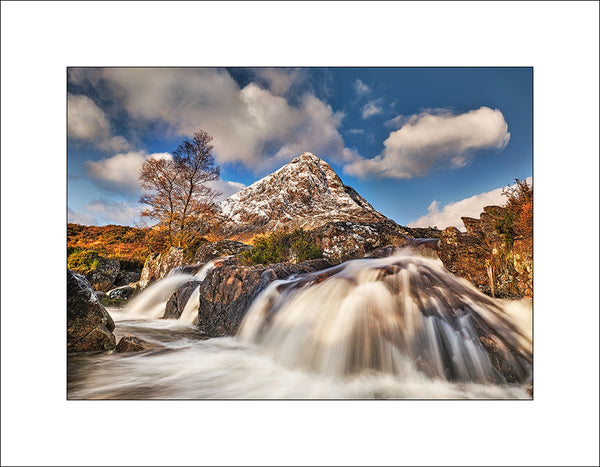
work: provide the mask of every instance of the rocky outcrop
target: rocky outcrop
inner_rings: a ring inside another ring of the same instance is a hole
[[[216,258],[225,256],[236,255],[244,251],[251,250],[251,246],[243,243],[231,240],[222,240],[215,242],[207,243],[200,246],[196,252],[194,260],[197,263],[205,263]]]
[[[405,230],[394,222],[389,220],[384,222],[369,223],[347,222],[331,222],[313,230],[312,235],[316,239],[316,243],[323,253],[323,257],[334,264],[362,257],[374,250],[389,245],[399,247],[409,244],[412,240]]]
[[[329,164],[311,153],[305,152],[278,170],[234,194],[220,203],[221,213],[224,219],[222,227],[224,238],[250,242],[257,234],[267,234],[277,231],[292,231],[299,228],[311,230],[330,222],[378,222],[388,219],[376,210],[352,188],[344,184]]]
[[[137,351],[143,351],[151,349],[155,347],[155,345],[136,337],[131,335],[128,335],[121,338],[116,346],[115,350],[119,353]]]
[[[292,275],[317,271],[331,267],[329,261],[319,259],[296,264],[286,263],[273,264],[268,266],[228,266],[217,268],[211,271],[203,282],[199,285],[200,301],[198,313],[198,326],[201,332],[209,337],[218,337],[235,335],[248,309],[256,297],[274,280],[287,278]]]
[[[162,318],[165,319],[179,319],[191,295],[194,291],[201,283],[201,281],[192,280],[181,285],[173,294],[167,302],[165,308],[165,312]]]
[[[506,237],[498,232],[497,226],[506,214],[505,208],[488,205],[478,219],[462,217],[467,232],[463,233],[454,227],[449,227],[442,232],[439,243],[439,256],[447,270],[470,281],[483,292],[496,297],[509,298],[532,297],[532,238],[516,238],[512,244],[508,243]]]
[[[67,270],[67,352],[76,352],[108,350],[115,348],[114,322],[106,310],[99,301],[88,280],[82,275]]]
[[[165,277],[169,272],[172,269],[183,264],[183,260],[184,250],[181,248],[172,247],[162,254],[154,253],[148,256],[143,268],[140,279],[137,284],[137,287],[141,289],[145,288],[152,283]]]
[[[104,291],[105,292],[111,289],[120,271],[120,264],[118,260],[105,258],[98,256],[98,263],[94,270],[88,273],[86,277],[94,290]]]

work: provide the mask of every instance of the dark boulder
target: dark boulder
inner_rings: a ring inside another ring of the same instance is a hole
[[[88,280],[82,275],[67,270],[67,352],[74,352],[108,350],[115,348],[115,337],[112,332],[115,326],[111,317],[99,301]]]
[[[122,337],[119,341],[115,349],[119,353],[135,351],[143,351],[151,349],[155,347],[155,345],[136,337],[131,335],[127,335]]]
[[[113,285],[116,287],[125,286],[139,281],[141,277],[141,273],[136,271],[127,271],[121,270],[117,276]]]
[[[196,252],[194,260],[197,263],[205,263],[216,258],[225,256],[236,255],[244,251],[250,250],[252,246],[239,242],[231,240],[222,240],[217,242],[207,243],[200,246]]]
[[[236,265],[217,268],[209,272],[205,280],[199,285],[200,301],[198,313],[198,326],[201,332],[209,337],[231,336],[236,334],[243,318],[254,300],[274,280],[287,278],[295,274],[300,274],[318,271],[331,267],[331,263],[322,259],[318,259],[296,264],[288,263],[280,263],[267,266],[255,266],[249,267]]]
[[[98,257],[98,263],[94,270],[88,273],[86,277],[94,290],[104,291],[105,292],[111,289],[120,271],[120,264],[118,260]]]

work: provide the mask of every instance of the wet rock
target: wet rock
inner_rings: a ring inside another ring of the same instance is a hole
[[[126,300],[130,298],[133,294],[134,290],[131,286],[123,286],[111,290],[106,293],[106,296],[111,299],[115,299]]]
[[[86,275],[86,277],[94,290],[104,291],[105,292],[111,289],[120,271],[120,264],[118,260],[98,257],[99,261],[95,269]]]
[[[136,337],[131,335],[128,335],[121,338],[116,346],[115,350],[120,353],[126,352],[139,351],[143,351],[151,349],[155,347],[155,345]]]
[[[322,250],[324,258],[334,264],[362,257],[376,249],[388,246],[398,247],[406,245],[413,239],[403,228],[392,221],[368,223],[330,222],[312,231],[318,247]]]
[[[137,284],[137,287],[141,289],[145,288],[152,283],[165,277],[169,272],[172,269],[183,264],[183,258],[184,250],[181,248],[172,247],[162,254],[154,253],[148,256],[143,268],[140,279]]]
[[[202,282],[194,280],[182,284],[166,303],[164,316],[163,314],[162,319],[179,319],[191,295],[200,284]]]
[[[323,259],[319,259],[296,264],[288,263],[273,264],[268,266],[226,266],[215,269],[209,272],[205,280],[199,285],[200,301],[198,313],[198,327],[203,334],[210,337],[218,337],[235,335],[248,309],[256,297],[274,280],[287,278],[294,274],[299,274],[317,271],[331,267],[331,263]]]
[[[95,294],[88,280],[82,275],[67,270],[67,352],[75,352],[109,350],[115,348],[114,322]]]

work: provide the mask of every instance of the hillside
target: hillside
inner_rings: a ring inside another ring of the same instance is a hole
[[[67,227],[67,249],[69,255],[76,251],[92,250],[105,257],[117,259],[122,262],[130,262],[133,268],[143,266],[146,257],[151,251],[153,246],[149,233],[150,229],[146,229],[117,225],[95,226],[87,226],[69,223]]]

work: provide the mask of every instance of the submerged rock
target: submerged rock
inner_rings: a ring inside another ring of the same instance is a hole
[[[155,347],[155,345],[141,339],[132,335],[128,335],[121,338],[118,343],[115,349],[119,353],[135,351],[143,351],[151,349]]]
[[[331,263],[322,259],[318,259],[296,264],[286,263],[280,263],[267,266],[255,266],[249,267],[236,265],[216,268],[208,273],[205,280],[199,285],[200,300],[198,314],[198,326],[201,332],[210,337],[218,337],[235,335],[247,311],[257,295],[275,280],[287,278],[294,274],[298,274],[317,271],[331,267]]]
[[[115,326],[112,319],[95,294],[88,280],[80,274],[67,270],[67,348],[68,352],[108,350],[115,348],[115,337],[112,332]]]

